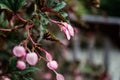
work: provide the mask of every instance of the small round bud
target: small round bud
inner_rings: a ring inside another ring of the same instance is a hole
[[[13,49],[13,54],[17,57],[21,57],[26,55],[26,52],[24,47],[22,46],[15,46]]]
[[[54,70],[58,68],[58,63],[57,62],[53,60],[54,61],[50,61],[47,63],[47,67],[52,70]]]
[[[28,53],[26,56],[26,59],[27,63],[33,66],[34,64],[35,66],[38,61],[38,57],[36,53],[34,52],[30,52],[32,53]]]
[[[16,67],[21,70],[24,70],[26,67],[26,65],[24,61],[22,61],[18,60],[17,63]]]

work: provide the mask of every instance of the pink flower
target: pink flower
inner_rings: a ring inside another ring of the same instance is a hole
[[[47,51],[46,54],[46,58],[48,61],[52,61],[53,58],[52,57]]]
[[[27,63],[33,66],[36,65],[37,61],[38,63],[38,57],[36,53],[34,52],[30,52],[32,53],[28,53],[26,56],[26,59]]]
[[[58,64],[54,59],[53,61],[49,61],[47,64],[47,67],[52,70],[54,70],[58,68]]]
[[[26,52],[24,47],[22,46],[15,46],[13,49],[13,54],[17,57],[21,57],[26,55]]]
[[[48,61],[52,61],[53,58],[51,54],[46,51],[45,49],[41,48],[41,52],[42,51],[46,54],[46,58]]]
[[[6,76],[2,76],[2,79],[0,80],[12,80]]]
[[[67,37],[68,40],[70,40],[71,36],[74,36],[74,31],[71,25],[65,22],[62,22],[62,25],[59,25],[59,26],[62,32],[63,31]]]
[[[56,73],[56,79],[59,80],[65,80],[63,75],[58,73]]]
[[[62,31],[63,31],[66,36],[69,41],[72,35],[73,37],[74,35],[74,31],[73,27],[69,24],[65,22],[60,22],[52,20],[50,21],[58,25],[61,30]]]
[[[24,61],[22,61],[18,60],[17,63],[16,67],[21,70],[24,70],[26,67],[26,65]]]

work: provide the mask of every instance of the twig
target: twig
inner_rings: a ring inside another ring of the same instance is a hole
[[[26,23],[28,21],[24,19],[18,14],[18,13],[14,14],[22,21]]]
[[[10,29],[0,28],[0,32],[1,31],[9,32],[13,30],[11,29]]]

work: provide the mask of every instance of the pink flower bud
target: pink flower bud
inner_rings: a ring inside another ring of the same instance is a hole
[[[68,29],[70,35],[73,36],[74,36],[74,31],[73,27],[69,24],[68,24],[65,22],[63,22],[64,26]]]
[[[47,67],[52,70],[54,70],[58,68],[58,63],[57,62],[53,60],[54,61],[50,61],[47,63]]]
[[[17,57],[21,57],[26,55],[26,52],[24,47],[22,46],[15,46],[13,49],[13,54]]]
[[[56,79],[59,80],[65,80],[63,75],[58,73],[56,75]]]
[[[48,61],[52,61],[53,58],[52,57],[47,51],[46,54],[46,58]]]
[[[26,59],[27,63],[33,66],[34,64],[35,66],[38,61],[38,57],[36,53],[34,52],[30,52],[32,53],[28,53],[26,56]]]
[[[60,22],[52,20],[49,20],[52,22],[58,25],[61,30],[62,31],[63,31],[66,36],[69,41],[72,35],[73,37],[74,35],[74,31],[73,27],[69,24],[65,22]]]
[[[17,61],[17,63],[16,67],[21,70],[24,70],[26,67],[26,65],[24,61],[19,61],[21,60]]]
[[[2,76],[2,79],[0,80],[12,80],[6,76]]]

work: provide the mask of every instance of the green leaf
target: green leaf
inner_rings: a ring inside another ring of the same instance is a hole
[[[45,31],[45,27],[44,29],[43,25],[41,25],[39,26],[40,34],[39,32],[40,36],[38,40],[39,43],[43,38],[44,33]]]
[[[57,3],[57,4],[53,9],[53,10],[58,11],[62,9],[66,6],[66,3],[64,1]]]
[[[23,77],[24,80],[33,80],[33,78],[27,77]]]
[[[48,0],[48,4],[49,6],[53,6],[53,3],[56,1],[54,0]]]
[[[15,12],[17,11],[25,5],[26,0],[0,0],[0,7],[1,9],[5,9]]]
[[[49,20],[47,16],[45,15],[47,14],[41,13],[40,14],[40,18],[41,16],[40,23],[43,25],[47,25],[49,22]]]
[[[21,71],[24,76],[26,74],[29,73],[33,72],[40,69],[36,67],[29,67],[25,69],[26,70]]]
[[[13,72],[14,74],[23,75],[34,72],[34,71],[39,70],[37,67],[28,67],[24,70],[15,71]]]
[[[19,75],[14,74],[11,76],[11,80],[19,80]]]
[[[11,70],[15,70],[18,69],[14,66],[16,66],[17,58],[15,57],[11,57],[9,63],[9,65]]]
[[[68,14],[64,12],[59,13],[65,18],[69,15]]]
[[[1,13],[0,16],[0,27],[3,27],[4,28],[8,26],[9,24],[8,20],[5,20],[4,15],[5,17],[4,13]]]
[[[10,9],[11,7],[7,0],[0,0],[0,7],[1,9],[5,9],[12,10]]]

